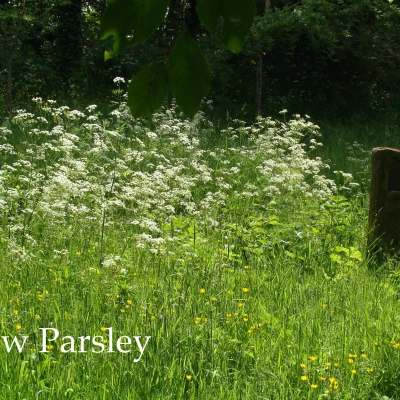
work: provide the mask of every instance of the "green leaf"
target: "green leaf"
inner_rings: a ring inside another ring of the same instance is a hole
[[[184,113],[192,118],[200,108],[201,99],[208,94],[210,87],[210,69],[205,59],[194,38],[187,33],[183,33],[177,40],[171,54],[168,65],[170,88],[173,95],[176,99],[177,104]]]
[[[215,33],[219,19],[221,16],[224,20],[221,42],[230,50],[235,53],[239,53],[241,50],[245,41],[245,37],[253,22],[254,17],[256,13],[255,0],[197,0],[196,10],[201,22],[211,33]]]
[[[160,108],[167,93],[169,88],[168,79],[168,72],[165,64],[160,62],[153,64],[136,74],[129,85],[128,90],[128,102],[131,112],[134,117],[143,117],[150,116],[156,110]]]
[[[109,52],[105,51],[105,60],[109,59],[117,54],[125,48],[137,43],[144,43],[150,36],[160,25],[165,18],[170,0],[109,0],[105,13],[100,22],[101,37],[104,39],[112,35],[115,36],[115,40],[113,50]]]

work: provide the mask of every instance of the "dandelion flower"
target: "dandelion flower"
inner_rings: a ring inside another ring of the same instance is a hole
[[[186,380],[190,381],[191,379],[192,381],[192,375],[186,375]]]
[[[357,372],[354,368],[351,372],[353,375],[357,374]]]
[[[203,294],[207,291],[203,288],[200,289],[200,294]]]
[[[304,375],[299,378],[303,381],[307,381],[308,380],[308,376],[306,376]]]
[[[16,327],[17,330],[19,330],[23,327],[19,324],[17,324]]]
[[[305,367],[306,369],[306,365],[307,364],[304,363],[300,364],[300,367],[304,369]]]
[[[245,287],[243,288],[242,289],[243,293],[248,293],[249,292],[249,288]]]
[[[317,389],[318,388],[318,384],[311,384],[311,388],[313,389]]]

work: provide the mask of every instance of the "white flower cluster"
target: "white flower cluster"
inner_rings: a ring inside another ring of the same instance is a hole
[[[125,102],[106,119],[101,117],[92,104],[82,112],[35,99],[42,115],[36,116],[21,109],[10,123],[0,128],[0,237],[8,246],[8,251],[17,259],[25,261],[40,254],[39,248],[51,248],[57,257],[66,257],[71,238],[80,238],[85,242],[106,242],[109,236],[116,235],[132,248],[146,249],[155,254],[194,251],[188,240],[207,240],[207,233],[225,227],[224,214],[235,205],[243,210],[257,209],[261,212],[268,206],[279,203],[295,212],[303,201],[324,202],[337,190],[335,183],[322,174],[327,165],[319,158],[310,158],[309,152],[320,145],[315,138],[319,136],[319,128],[299,116],[285,123],[261,118],[251,127],[238,120],[219,133],[201,112],[191,121],[180,118],[174,106],[153,116],[150,128],[146,122],[132,119]],[[223,135],[225,146],[212,148],[207,143],[212,135]],[[117,257],[105,257],[102,264],[110,266],[116,264]],[[11,140],[11,131],[21,140]],[[115,78],[115,83],[123,82],[123,78]],[[351,176],[343,175],[350,182]]]

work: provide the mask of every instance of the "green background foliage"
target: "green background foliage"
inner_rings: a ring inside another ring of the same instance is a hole
[[[211,70],[209,99],[213,100],[219,114],[243,115],[243,109],[247,118],[253,118],[255,111],[255,93],[260,84],[256,77],[257,59],[262,61],[261,111],[263,115],[274,115],[284,108],[297,112],[307,113],[326,120],[349,120],[356,114],[360,119],[385,115],[396,117],[400,101],[399,58],[400,28],[398,3],[384,0],[370,1],[305,0],[300,2],[274,1],[256,1],[254,10],[252,3],[234,2],[235,8],[226,6],[224,1],[216,3],[207,1],[200,2],[175,0],[158,2],[113,1],[107,6],[106,0],[83,0],[47,2],[19,1],[2,1],[0,5],[0,79],[2,110],[10,109],[7,99],[8,85],[12,88],[12,100],[25,101],[35,96],[62,98],[71,103],[80,99],[89,102],[97,96],[104,98],[111,95],[113,77],[118,76],[130,79],[155,61],[167,64],[176,40],[185,30],[196,40]],[[207,93],[204,73],[201,80],[192,82],[197,93]],[[237,22],[234,16],[241,12],[240,26],[229,25],[225,20]],[[103,54],[109,50],[114,57],[104,62]],[[199,107],[198,100],[190,109],[192,114]],[[237,52],[244,42],[242,51],[236,55],[225,47]],[[231,39],[236,43],[233,47],[227,44]],[[126,18],[132,13],[140,18]],[[148,18],[149,24],[139,25]],[[105,40],[99,41],[100,36],[108,36]],[[250,30],[245,34],[254,15]],[[112,23],[118,15],[119,23]]]

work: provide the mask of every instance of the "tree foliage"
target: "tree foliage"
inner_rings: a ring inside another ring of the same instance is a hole
[[[0,116],[12,115],[12,103],[18,104],[18,108],[29,109],[30,99],[37,96],[61,100],[71,106],[84,103],[91,104],[103,101],[109,105],[115,77],[133,78],[129,90],[129,101],[134,115],[151,115],[171,92],[185,113],[193,115],[204,95],[213,101],[216,112],[223,116],[228,109],[230,116],[252,118],[257,108],[263,116],[274,115],[285,108],[294,113],[306,113],[318,118],[336,120],[340,118],[349,120],[357,115],[362,119],[388,112],[392,116],[397,114],[400,106],[400,13],[397,1],[371,0],[254,0],[256,11],[249,30],[250,15],[241,9],[254,2],[241,1],[181,0],[110,0],[80,0],[0,0]],[[128,18],[124,29],[124,17],[133,15],[123,10],[134,3],[140,18]],[[105,49],[113,56],[104,62]],[[152,21],[153,12],[158,12],[158,20]],[[117,22],[113,18],[123,13]],[[99,40],[100,35],[107,36],[105,40]]]
[[[132,80],[129,90],[129,105],[134,116],[147,116],[157,109],[162,103],[162,97],[167,86],[176,99],[178,106],[191,118],[199,109],[202,98],[209,92],[210,80],[210,69],[195,39],[182,27],[173,49],[167,62],[168,68],[164,70],[160,64],[153,65],[140,73]],[[104,16],[101,21],[101,29],[103,38],[113,35],[115,39],[113,50],[105,53],[105,60],[116,55],[123,49],[132,45],[146,41],[150,36],[161,24],[166,15],[170,2],[169,0],[109,0],[108,7]],[[255,5],[254,0],[198,0],[196,6],[198,18],[211,33],[215,33],[221,16],[223,20],[223,27],[221,37],[222,43],[231,51],[237,53],[242,49],[246,35],[252,24],[255,13]],[[179,2],[171,2],[182,9],[187,3],[183,0]],[[140,105],[147,100],[147,106]]]
[[[257,54],[261,54],[263,61],[263,96],[262,107],[264,113],[273,114],[285,108],[295,112],[308,113],[331,119],[350,118],[356,114],[373,115],[396,109],[400,103],[400,14],[399,7],[384,0],[373,1],[369,0],[353,1],[329,0],[304,0],[300,2],[290,1],[271,0],[271,7],[262,15],[256,17],[245,46],[239,58],[225,55],[213,56],[213,64],[218,65],[219,77],[214,81],[215,92],[223,101],[230,102],[253,103],[254,91],[249,90],[249,81],[242,77],[255,77],[255,62]]]

